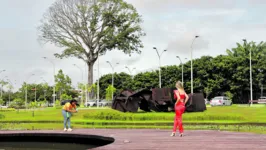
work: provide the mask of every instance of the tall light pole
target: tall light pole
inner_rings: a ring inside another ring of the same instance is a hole
[[[7,71],[5,70],[0,70],[0,74],[3,72]]]
[[[193,95],[193,55],[192,54],[193,50],[193,46],[195,39],[199,37],[199,36],[196,35],[193,40],[191,46],[191,92]]]
[[[133,70],[136,70],[136,68],[133,68],[132,70],[127,66],[124,67],[127,68],[129,72],[133,79],[133,73],[132,75]]]
[[[1,98],[2,100],[3,91],[3,87],[4,85],[3,84],[5,83],[2,83],[1,86]],[[4,82],[4,79],[8,77],[6,75],[2,80],[2,82]]]
[[[44,89],[44,98],[46,101],[46,91],[48,90]],[[44,78],[42,77],[40,78],[43,80],[48,86],[48,84]]]
[[[162,51],[162,52],[160,55],[156,47],[153,47],[153,49],[155,49],[159,59],[159,86],[161,89],[161,57],[163,53],[167,51],[167,50]]]
[[[49,61],[53,66],[53,76],[54,82],[53,93],[52,97],[53,95],[53,104],[55,108],[55,96],[56,98],[55,89],[55,66],[54,62],[47,58],[48,57],[42,57],[45,59]]]
[[[36,74],[31,74],[26,80],[25,85],[26,83],[25,96],[25,106],[27,110],[27,82],[31,76],[34,76]]]
[[[251,107],[253,104],[253,88],[252,83],[253,85],[252,74],[252,52],[251,48],[249,49],[250,51],[249,55],[250,53],[250,93]],[[243,39],[244,43],[244,47],[245,46],[247,42],[246,39]]]
[[[6,80],[8,81],[10,85],[9,86],[9,106],[10,104],[10,96],[12,87],[14,87],[13,83],[8,79]]]
[[[85,67],[85,71],[84,75],[86,79],[83,81],[85,81],[85,85],[86,93],[85,91],[86,95],[86,102],[87,104],[89,95],[88,88],[88,69],[86,61],[84,64],[85,64],[84,69]]]
[[[83,83],[85,83],[83,79],[83,73],[84,73],[82,69],[78,66],[76,64],[72,64],[79,69],[80,69],[81,73],[81,83],[85,84]],[[83,99],[83,92],[84,94],[83,88],[81,89],[82,91],[81,99]],[[81,106],[83,104],[83,100],[81,100]]]
[[[111,66],[112,70],[112,88],[114,87],[114,67],[112,65],[108,60],[107,63]],[[114,94],[112,89],[112,100],[113,100],[113,94]],[[118,65],[120,63],[115,63]]]
[[[183,70],[183,63],[180,57],[179,56],[175,56],[180,60],[182,67],[182,84],[184,85]]]
[[[3,86],[2,84],[1,86],[1,98],[2,100],[2,96],[3,88],[2,90]],[[7,71],[5,70],[1,70],[0,73],[1,75],[1,73]]]
[[[97,89],[98,87],[97,94],[97,109],[99,107],[99,103],[100,99],[99,94],[100,87],[99,82],[100,76],[99,78],[100,71],[99,58],[99,51],[98,54],[98,76]]]

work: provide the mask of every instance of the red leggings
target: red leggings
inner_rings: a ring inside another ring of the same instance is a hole
[[[173,133],[174,131],[175,133],[178,125],[179,131],[179,133],[183,133],[184,128],[183,130],[182,119],[182,114],[184,113],[185,109],[184,103],[180,102],[179,103],[175,105],[175,115],[176,113],[174,121]]]

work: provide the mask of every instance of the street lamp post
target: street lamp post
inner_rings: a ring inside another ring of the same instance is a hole
[[[53,67],[53,72],[54,76],[53,74],[54,81],[53,94],[53,104],[55,108],[55,99],[56,95],[55,92],[55,66],[54,62],[53,62],[46,57],[42,57],[47,60],[51,63],[52,63]]]
[[[27,82],[31,76],[34,76],[36,74],[31,74],[26,80],[25,85],[26,83],[25,96],[25,106],[27,110]]]
[[[0,73],[1,75],[1,73],[7,71],[5,70],[1,70]]]
[[[1,86],[1,98],[2,100],[3,91],[3,87],[4,85],[3,84],[5,83],[2,83]],[[3,82],[4,82],[4,79],[8,77],[6,76],[5,76],[2,81]]]
[[[133,79],[133,73],[132,75],[133,70],[137,69],[135,68],[134,68],[131,70],[128,66],[124,67],[127,68],[129,72]]]
[[[153,47],[153,49],[155,49],[159,59],[159,86],[161,89],[161,57],[163,53],[167,51],[168,50],[164,50],[160,55],[156,47]]]
[[[200,36],[195,36],[192,42],[191,47],[191,92],[193,95],[193,58],[192,54],[193,50],[193,46],[195,39],[199,37]]]
[[[85,74],[84,72],[85,80],[84,79],[85,83],[85,87],[86,93],[85,91],[86,97],[86,101],[85,105],[88,101],[89,94],[88,89],[88,69],[86,61],[85,63],[85,68],[84,66],[85,70]]]
[[[114,87],[114,67],[112,65],[108,60],[107,63],[111,66],[112,70],[112,88]],[[112,89],[112,100],[113,100],[113,94],[114,94]],[[118,65],[120,63],[115,63]]]
[[[2,99],[2,95],[3,89],[2,91],[3,85],[1,85],[1,97]],[[5,70],[1,70],[0,73],[1,75],[1,73],[7,71]]]
[[[99,60],[99,51],[98,54],[98,76],[97,89],[98,87],[97,94],[97,109],[99,107],[99,103],[100,99],[99,94],[100,87],[99,82],[100,77],[99,76],[100,72],[99,67],[100,69]]]
[[[46,101],[46,91],[48,90],[44,89],[43,93],[44,91],[44,98]],[[44,78],[42,76],[41,79],[47,84],[48,84]]]
[[[252,51],[250,47],[250,96],[251,100],[250,98],[251,102],[251,107],[253,104],[253,88],[252,83],[253,85],[252,74]],[[246,39],[243,39],[244,43],[245,45],[247,41],[246,40]]]
[[[179,56],[175,56],[180,60],[182,67],[182,84],[184,85],[183,70],[183,63],[180,57]]]
[[[14,87],[13,83],[8,79],[6,80],[8,81],[10,85],[9,86],[9,106],[10,104],[10,96],[12,87]]]
[[[84,83],[85,83],[83,79],[83,73],[84,73],[82,69],[78,66],[76,64],[72,64],[79,69],[80,69],[81,73],[81,82]],[[81,89],[82,91],[81,99],[83,99],[83,91],[84,93],[83,89],[84,88]],[[82,101],[81,104],[83,104],[83,100],[80,101]]]

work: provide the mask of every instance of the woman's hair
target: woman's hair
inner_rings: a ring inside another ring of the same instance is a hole
[[[177,88],[183,90],[184,90],[184,88],[182,82],[178,81],[176,83]]]
[[[77,102],[77,100],[71,100],[70,103],[71,104],[74,102],[78,103]]]

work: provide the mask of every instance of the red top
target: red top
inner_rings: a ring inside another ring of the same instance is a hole
[[[181,93],[177,90],[174,90],[174,98],[177,99],[176,91],[177,92],[178,92],[180,99],[185,99],[185,94],[179,94]]]

